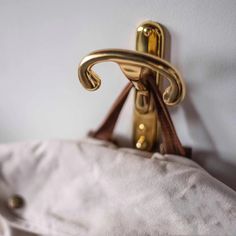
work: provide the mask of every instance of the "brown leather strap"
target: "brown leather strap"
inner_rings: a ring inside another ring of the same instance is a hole
[[[162,137],[162,147],[165,150],[160,150],[164,153],[173,154],[184,156],[186,156],[186,152],[179,139],[174,126],[171,118],[167,108],[163,101],[162,96],[156,84],[154,79],[150,78],[151,79],[146,79],[146,84],[154,99],[153,99],[155,104],[156,110],[157,111],[161,127]]]
[[[90,132],[89,135],[95,138],[103,140],[111,141],[114,128],[116,124],[120,113],[128,96],[130,91],[132,88],[132,84],[130,83],[128,83],[122,91],[114,103],[108,114],[103,122],[95,132]]]
[[[154,99],[156,109],[160,122],[162,133],[162,146],[161,150],[163,153],[174,154],[184,156],[186,156],[186,152],[181,143],[178,137],[174,126],[170,116],[167,108],[162,99],[162,97],[156,85],[154,80],[151,78],[144,81],[146,84]],[[123,106],[125,102],[132,87],[132,83],[128,83],[113,105],[107,116],[101,126],[95,132],[91,132],[90,135],[96,138],[109,141],[112,140],[112,134],[120,113]]]

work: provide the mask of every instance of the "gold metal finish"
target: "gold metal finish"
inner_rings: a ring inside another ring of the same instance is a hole
[[[165,90],[163,94],[163,98],[166,104],[170,105],[174,105],[178,103],[183,99],[185,92],[185,88],[183,82],[179,73],[166,61],[160,58],[150,55],[146,53],[142,53],[129,50],[113,49],[108,50],[104,50],[96,51],[90,54],[83,59],[80,64],[78,72],[79,79],[82,84],[86,89],[91,91],[96,90],[100,87],[101,81],[99,77],[92,69],[95,64],[103,62],[114,62],[120,65],[125,72],[129,80],[133,83],[135,88],[140,91],[143,91],[143,96],[148,96],[148,92],[145,87],[140,78],[141,68],[146,68],[159,73],[167,78],[169,82],[169,86]],[[129,68],[126,68],[128,64]]]
[[[18,209],[23,207],[24,205],[24,200],[21,196],[17,195],[13,195],[13,196],[9,198],[7,204],[8,202],[8,207],[12,209]]]
[[[114,62],[118,64],[125,75],[133,84],[136,89],[135,94],[134,128],[134,135],[133,133],[134,144],[138,149],[150,151],[156,142],[159,131],[159,127],[158,118],[154,108],[154,104],[153,99],[142,80],[147,79],[155,78],[157,85],[163,93],[161,94],[166,105],[173,106],[181,102],[185,95],[185,86],[180,75],[176,69],[171,66],[171,64],[164,60],[164,47],[165,39],[163,29],[159,24],[152,22],[145,22],[137,28],[136,47],[136,51],[116,49],[109,49],[96,51],[83,58],[79,66],[78,73],[78,77],[84,88],[91,91],[98,89],[101,85],[101,81],[99,77],[92,69],[93,65],[103,62]],[[167,85],[164,89],[163,85],[164,78],[167,78]]]
[[[147,146],[146,137],[143,135],[141,135],[137,141],[136,143],[136,147],[137,149],[146,150]]]
[[[134,112],[133,135],[133,139],[134,143],[138,149],[146,150],[150,151],[155,144],[157,139],[160,135],[160,125],[158,121],[157,114],[155,110],[154,102],[152,96],[149,100],[149,104],[148,105],[149,109],[148,111],[140,109],[139,103],[143,96],[142,96],[141,92],[136,90],[135,93],[135,105]],[[157,23],[148,21],[143,23],[137,28],[136,39],[136,51],[143,52],[155,55],[161,58],[164,58],[164,44],[165,40],[164,36],[164,32],[161,26]],[[149,76],[156,79],[157,86],[161,89],[162,85],[161,77],[160,73],[151,71],[150,69],[143,68],[141,72],[141,77]],[[145,137],[145,141],[146,145],[139,145],[141,137]],[[140,124],[145,124],[146,128],[144,132],[139,129]]]

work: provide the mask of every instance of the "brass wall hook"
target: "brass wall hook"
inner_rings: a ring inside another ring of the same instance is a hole
[[[100,87],[101,83],[101,79],[99,77],[92,69],[93,65],[103,62],[108,62],[108,61],[117,63],[122,69],[125,73],[129,80],[133,83],[135,88],[139,91],[146,91],[145,85],[141,81],[140,73],[142,68],[146,68],[157,73],[160,73],[168,79],[170,85],[166,89],[163,94],[163,98],[166,104],[171,105],[175,105],[180,102],[183,98],[185,88],[184,88],[182,79],[179,73],[166,61],[160,58],[153,56],[149,54],[135,51],[128,50],[114,49],[107,49],[105,50],[101,50],[90,53],[88,56],[84,57],[80,64],[78,71],[79,79],[81,83],[86,89],[91,91],[96,90]]]
[[[92,69],[95,64],[108,61],[117,63],[125,75],[133,84],[136,89],[135,96],[134,127],[134,132],[133,137],[136,148],[144,150],[151,150],[157,138],[158,130],[158,118],[155,111],[153,102],[145,85],[141,80],[147,76],[155,78],[158,86],[160,87],[163,78],[167,78],[169,83],[163,93],[163,100],[168,105],[173,106],[182,101],[185,95],[185,86],[178,71],[168,62],[161,58],[163,55],[164,38],[162,29],[158,24],[150,22],[145,22],[144,24],[138,27],[136,43],[136,48],[138,51],[115,49],[110,49],[95,51],[83,58],[79,66],[78,73],[79,79],[84,88],[91,91],[98,89],[101,85],[101,81],[99,77]]]

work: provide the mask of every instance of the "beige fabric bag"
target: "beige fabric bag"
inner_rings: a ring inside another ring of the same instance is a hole
[[[2,219],[0,225],[1,235],[19,235],[19,231],[15,233],[8,233],[11,227],[21,228],[24,233],[21,235],[29,235],[25,232],[34,232],[40,235],[60,236],[95,235],[205,235],[235,235],[236,229],[236,193],[220,182],[215,179],[195,163],[188,159],[173,155],[162,155],[158,153],[153,154],[127,149],[118,148],[110,143],[93,139],[86,139],[78,142],[67,141],[30,142],[0,146],[0,163],[1,168],[0,185],[0,212]],[[24,207],[17,209],[7,208],[7,200],[16,194],[20,195],[25,201]]]
[[[87,138],[81,141],[57,141],[31,142],[0,145],[0,235],[6,236],[37,235],[60,236],[72,236],[137,235],[236,235],[236,193],[228,187],[211,176],[203,169],[193,161],[175,154],[150,153],[127,148],[120,148],[111,142],[102,140],[110,136],[114,123],[105,122],[99,130],[93,133],[93,137]],[[165,150],[182,150],[178,143],[166,144],[169,132],[176,132],[168,130],[163,139]],[[119,113],[110,112],[108,119],[116,120]],[[121,108],[126,96],[117,103]]]

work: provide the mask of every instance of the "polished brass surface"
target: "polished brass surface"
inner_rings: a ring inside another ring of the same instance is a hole
[[[157,114],[154,109],[154,103],[152,97],[149,100],[149,104],[145,105],[149,107],[148,112],[144,109],[140,109],[140,106],[138,105],[143,99],[141,92],[136,90],[135,95],[134,119],[133,126],[133,141],[135,146],[139,149],[146,150],[150,151],[153,147],[157,141],[157,139],[160,135],[160,125],[158,121]],[[138,26],[136,36],[136,50],[140,52],[148,53],[159,57],[164,59],[164,47],[165,39],[164,32],[162,28],[158,23],[147,21]],[[161,77],[160,73],[142,68],[140,76],[145,78],[145,75],[148,75],[156,80],[157,85],[161,90],[162,84]],[[145,145],[140,145],[140,137],[145,137]],[[145,131],[141,131],[139,127],[141,124],[145,124],[146,128]]]
[[[142,68],[146,68],[159,73],[167,78],[169,82],[168,86],[165,90],[163,94],[163,98],[166,104],[170,105],[174,105],[178,103],[183,99],[185,92],[185,87],[181,78],[180,74],[166,61],[158,57],[153,56],[148,54],[129,50],[113,49],[106,49],[93,52],[87,56],[83,58],[80,64],[78,71],[79,80],[86,89],[92,91],[97,89],[101,86],[101,81],[99,77],[92,69],[93,66],[98,63],[110,61],[111,62],[115,62],[122,67],[126,67],[126,74],[129,80],[133,83],[135,88],[140,91],[147,91],[144,84],[141,82],[140,73]],[[129,65],[129,69],[127,69],[126,65]],[[148,92],[145,93],[148,94]]]
[[[17,195],[14,195],[9,198],[7,203],[9,208],[14,209],[18,209],[23,207],[24,205],[24,200],[21,196]]]
[[[147,147],[146,136],[143,135],[142,134],[136,142],[136,145],[135,145],[137,149],[146,150]]]
[[[92,67],[96,64],[103,62],[114,62],[118,64],[125,75],[133,84],[135,89],[134,130],[133,135],[134,145],[138,149],[150,151],[156,142],[159,132],[159,128],[158,118],[154,108],[154,104],[153,99],[143,81],[146,79],[156,79],[157,85],[162,92],[163,99],[166,105],[173,106],[181,102],[185,95],[185,85],[178,71],[169,63],[163,59],[164,55],[164,49],[165,37],[162,27],[156,23],[148,21],[144,23],[137,28],[136,45],[136,51],[117,49],[106,49],[93,52],[83,58],[79,66],[78,72],[78,76],[81,83],[86,89],[92,91],[98,89],[101,84],[101,80],[97,74],[93,71]],[[168,82],[164,89],[163,82],[166,77]]]

